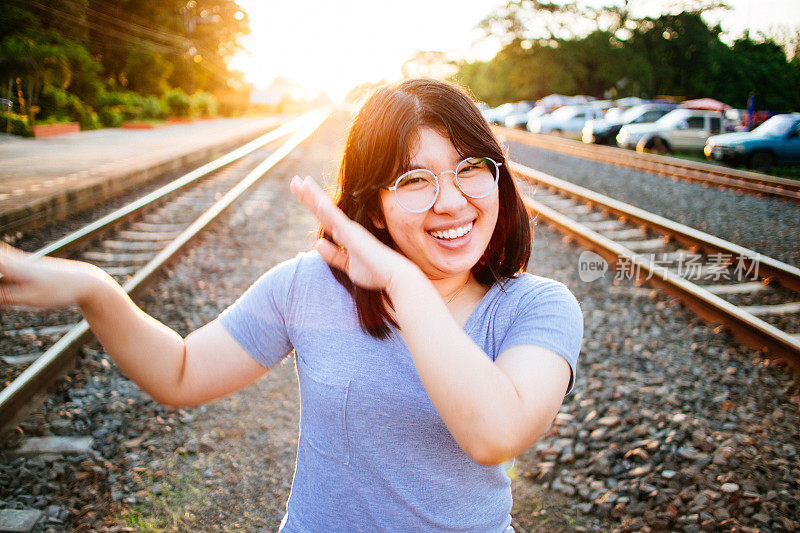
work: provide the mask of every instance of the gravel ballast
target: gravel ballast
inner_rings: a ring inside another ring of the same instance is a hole
[[[797,428],[800,423],[800,384],[785,367],[776,366],[704,323],[668,297],[627,281],[614,281],[613,271],[590,283],[581,282],[577,268],[581,250],[544,225],[536,225],[531,272],[565,282],[581,303],[586,326],[576,385],[547,436],[518,458],[515,468],[513,522],[517,531],[644,531],[653,530],[784,531],[800,528],[800,470],[797,457]],[[160,407],[117,371],[104,352],[89,348],[76,375],[54,387],[55,394],[7,438],[12,444],[24,435],[92,435],[94,453],[68,457],[17,458],[5,454],[0,462],[0,508],[44,510],[42,531],[84,529],[211,531],[216,530],[275,531],[282,517],[294,467],[298,418],[297,382],[291,358],[243,391],[201,407],[182,409]],[[269,267],[311,246],[315,221],[289,194],[288,182],[293,174],[333,175],[344,129],[341,119],[328,122],[211,232],[143,296],[142,307],[184,335],[214,318]]]

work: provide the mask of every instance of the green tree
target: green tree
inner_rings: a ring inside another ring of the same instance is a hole
[[[174,68],[160,53],[147,49],[129,51],[124,71],[127,79],[129,89],[144,95],[162,96],[169,88],[167,80]]]
[[[538,98],[549,93],[584,94],[600,97],[633,95],[643,97],[666,95],[689,98],[711,97],[738,107],[745,107],[749,92],[755,92],[759,107],[780,110],[800,107],[800,94],[796,89],[800,81],[800,38],[785,37],[780,45],[773,39],[752,40],[748,34],[730,46],[720,40],[721,27],[709,27],[700,16],[704,10],[723,8],[722,3],[704,0],[684,3],[687,10],[665,14],[656,18],[633,18],[627,0],[608,7],[594,7],[581,2],[560,3],[536,0],[513,0],[489,15],[481,24],[485,31],[498,37],[506,43],[491,61],[460,64],[456,79],[472,89],[475,95],[491,105],[509,101]]]

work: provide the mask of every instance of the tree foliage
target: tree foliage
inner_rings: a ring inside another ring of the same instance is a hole
[[[770,39],[755,40],[746,34],[729,46],[720,39],[721,28],[708,26],[701,17],[703,9],[724,9],[723,3],[700,0],[684,2],[683,10],[653,18],[633,18],[628,0],[612,7],[592,7],[577,2],[561,3],[533,0],[513,0],[488,16],[480,25],[485,31],[501,39],[505,44],[491,61],[461,64],[456,78],[471,89],[476,96],[493,106],[506,101],[534,100],[551,93],[592,95],[598,97],[638,96],[648,98],[665,95],[681,98],[711,97],[737,107],[745,107],[749,94],[754,93],[760,108],[776,110],[800,109],[800,94],[796,89],[800,80],[800,55],[791,38],[787,40],[793,58],[778,44]]]
[[[247,14],[232,0],[6,0],[0,20],[0,97],[12,100],[15,110],[28,117],[29,121],[66,113],[76,120],[109,102],[104,93],[129,93],[160,98],[174,88],[190,94],[205,90],[204,98],[213,93],[229,98],[229,93],[249,91],[241,73],[229,71],[226,64],[240,46],[240,39],[250,31]],[[114,104],[105,115],[113,117],[123,104]],[[125,105],[142,104],[146,99],[132,97]]]

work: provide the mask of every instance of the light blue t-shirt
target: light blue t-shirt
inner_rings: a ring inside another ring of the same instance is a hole
[[[300,389],[300,432],[294,477],[281,532],[360,531],[505,531],[510,523],[512,503],[510,480],[502,465],[478,465],[456,443],[427,395],[405,343],[393,327],[390,338],[378,341],[361,329],[353,299],[316,252],[306,252],[272,268],[219,317],[223,325],[262,366],[274,367],[294,349]],[[538,345],[565,357],[574,376],[584,328],[578,302],[563,284],[525,273],[492,286],[468,319],[464,330],[492,360],[511,346],[523,344]]]

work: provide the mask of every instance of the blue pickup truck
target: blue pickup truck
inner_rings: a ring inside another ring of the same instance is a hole
[[[704,153],[708,159],[731,164],[744,164],[755,171],[766,172],[775,164],[786,165],[800,165],[800,113],[785,114],[775,115],[750,132],[729,133],[710,137],[705,144]]]

